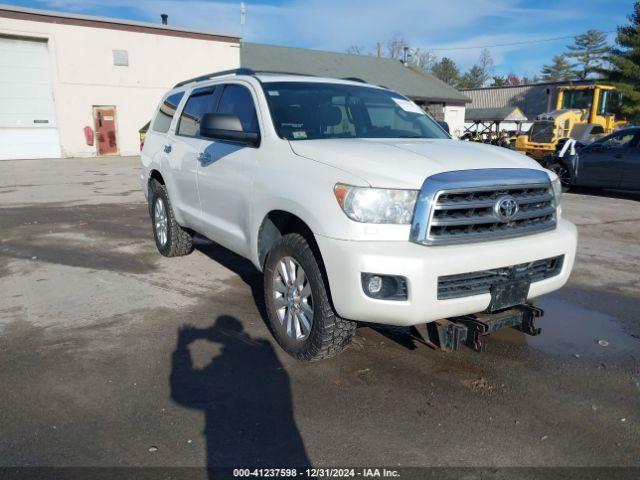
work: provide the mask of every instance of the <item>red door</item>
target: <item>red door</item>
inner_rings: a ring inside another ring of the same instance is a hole
[[[94,124],[96,135],[96,140],[98,155],[114,155],[118,153],[116,134],[115,107],[94,107]]]

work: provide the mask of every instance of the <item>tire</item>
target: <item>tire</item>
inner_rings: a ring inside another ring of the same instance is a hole
[[[332,307],[320,266],[320,253],[315,253],[301,234],[287,234],[280,238],[267,255],[264,270],[264,295],[267,314],[271,330],[278,343],[291,356],[302,361],[317,361],[335,356],[347,347],[356,331],[356,322],[340,318]],[[294,269],[294,276],[290,275],[292,264]],[[296,291],[298,291],[296,307]]]
[[[180,256],[190,254],[193,250],[192,233],[178,224],[173,213],[166,186],[153,179],[150,186],[150,202],[149,207],[151,215],[154,236],[156,245],[158,250],[163,256],[170,257]]]
[[[551,171],[555,173],[559,177],[562,187],[562,192],[568,192],[570,188],[571,184],[571,174],[568,168],[564,165],[560,163],[556,162],[548,165],[546,168]]]

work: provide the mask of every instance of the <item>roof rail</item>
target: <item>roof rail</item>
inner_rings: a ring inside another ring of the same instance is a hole
[[[342,80],[346,80],[351,81],[362,83],[368,83],[367,81],[361,78],[357,77],[343,77]]]
[[[236,74],[234,75],[255,75],[255,73],[252,69],[246,68],[240,68],[234,69],[221,71],[203,75],[179,82],[173,88],[177,88],[191,83],[204,81],[213,78],[220,76]]]
[[[284,75],[305,76],[314,77],[317,75],[297,72],[292,72],[281,70],[280,71],[276,70],[257,70],[253,73],[258,74],[273,74]]]

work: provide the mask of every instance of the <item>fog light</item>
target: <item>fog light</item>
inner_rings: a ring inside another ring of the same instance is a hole
[[[367,285],[368,293],[372,294],[376,294],[380,292],[382,289],[383,281],[382,283],[382,278],[379,276],[375,275],[370,277],[369,278]]]
[[[361,276],[362,287],[365,294],[369,297],[377,299],[402,301],[408,299],[408,291],[406,278],[401,276],[386,275],[382,275],[371,273],[362,273]]]

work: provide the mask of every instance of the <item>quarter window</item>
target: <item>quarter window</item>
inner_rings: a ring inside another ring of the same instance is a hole
[[[168,131],[177,108],[184,94],[183,91],[169,96],[164,100],[157,113],[153,123],[152,129],[157,132],[162,133],[166,133]]]
[[[197,137],[200,133],[200,124],[202,117],[205,113],[209,113],[213,112],[214,104],[214,88],[209,87],[193,91],[188,99],[181,113],[177,133],[183,136],[192,136]]]
[[[243,86],[235,84],[230,84],[225,86],[218,106],[217,113],[223,113],[234,114],[238,116],[245,132],[257,133],[259,132],[257,116],[252,96],[249,90]]]

